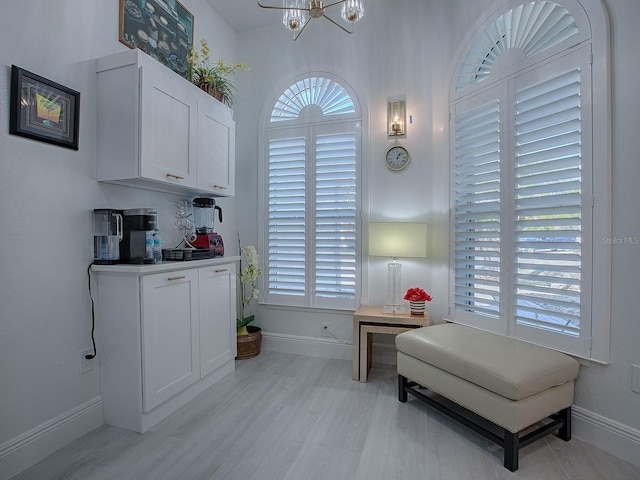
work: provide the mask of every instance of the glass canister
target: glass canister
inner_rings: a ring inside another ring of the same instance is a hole
[[[123,237],[123,224],[121,211],[110,209],[95,209],[93,212],[93,233],[94,255],[93,262],[97,264],[112,264],[119,263],[120,259],[120,242]]]

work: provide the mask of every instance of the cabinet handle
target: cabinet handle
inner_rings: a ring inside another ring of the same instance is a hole
[[[179,180],[183,180],[184,178],[184,177],[170,173],[167,173],[166,176],[167,177],[173,178]]]
[[[168,281],[173,281],[180,280],[186,278],[186,276],[176,276],[174,277],[168,277]]]
[[[215,273],[222,273],[227,271],[229,270],[225,268],[223,269],[217,269],[216,268]]]
[[[222,185],[213,185],[213,189],[214,188],[222,190],[226,190],[227,187]]]

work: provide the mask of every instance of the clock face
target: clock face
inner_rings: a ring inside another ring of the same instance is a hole
[[[408,151],[403,147],[397,145],[392,147],[388,150],[386,155],[385,162],[388,168],[394,171],[398,171],[404,169],[408,164],[410,159]]]

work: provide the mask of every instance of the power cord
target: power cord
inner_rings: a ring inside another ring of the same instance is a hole
[[[89,295],[91,303],[91,315],[92,323],[91,336],[93,348],[93,354],[89,354],[85,355],[85,359],[90,360],[96,357],[97,353],[96,345],[95,340],[95,307],[93,298],[92,294],[91,283],[91,266],[90,264],[87,270],[88,278],[88,285]]]
[[[329,330],[328,326],[324,325],[324,330],[327,334],[340,343],[348,345],[352,345],[352,342],[349,342],[341,339],[337,337]]]

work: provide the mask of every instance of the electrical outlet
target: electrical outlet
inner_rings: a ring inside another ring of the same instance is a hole
[[[93,355],[93,349],[86,349],[79,352],[80,356],[80,363],[79,372],[81,375],[88,372],[94,370],[95,366],[94,364],[95,358],[89,359],[86,358],[87,355]]]
[[[324,337],[330,337],[329,331],[330,327],[330,323],[328,322],[322,322],[321,325],[321,336]]]
[[[636,365],[632,365],[632,391],[637,392],[635,393],[640,393],[640,366]]]

